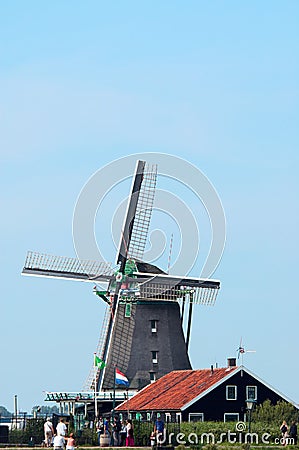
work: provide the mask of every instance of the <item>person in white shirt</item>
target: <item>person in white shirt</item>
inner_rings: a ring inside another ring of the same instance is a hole
[[[67,430],[67,428],[63,420],[63,418],[60,418],[60,422],[58,424],[56,428],[57,434],[59,436],[66,436]]]
[[[53,425],[49,417],[44,424],[44,434],[45,440],[44,440],[47,447],[50,447],[52,442],[52,439],[54,435],[54,430]]]
[[[55,450],[60,450],[64,449],[65,442],[65,438],[62,436],[56,435],[55,434],[53,443],[54,449]]]

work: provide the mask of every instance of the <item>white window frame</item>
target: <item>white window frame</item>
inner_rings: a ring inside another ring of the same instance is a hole
[[[247,386],[246,387],[246,401],[247,399],[251,400],[255,400],[256,402],[257,398],[257,386],[249,385]],[[254,398],[248,396],[249,390],[249,388],[254,388],[255,392],[255,394]]]
[[[166,424],[167,422],[171,422],[171,413],[167,412],[165,414],[165,420]]]
[[[151,419],[151,413],[149,412],[145,413],[147,414],[147,421],[150,421]]]
[[[157,364],[158,362],[158,351],[152,351],[152,363]],[[154,354],[155,352],[156,356],[155,358],[153,354]]]
[[[202,419],[197,421],[200,422],[204,422],[204,413],[200,412],[198,413],[189,413],[188,418],[188,422],[192,422],[191,419],[191,417],[198,416],[202,417],[200,418]]]
[[[227,385],[226,388],[226,400],[230,401],[234,401],[237,400],[237,386],[235,385]],[[234,388],[235,396],[234,398],[229,398],[228,396],[228,392],[229,388]]]
[[[157,333],[157,320],[153,319],[151,319],[151,332],[153,333]],[[152,323],[152,322],[154,322],[154,328]]]
[[[150,378],[150,382],[153,383],[156,381],[156,372],[150,372]],[[152,379],[151,377],[152,375],[153,377]]]
[[[226,412],[228,413],[224,413],[224,422],[227,422],[226,417],[228,415],[235,415],[237,417],[235,421],[238,422],[239,422],[239,413],[231,412]]]
[[[181,423],[182,421],[182,416],[181,412],[177,412],[176,415],[176,421],[177,423]]]

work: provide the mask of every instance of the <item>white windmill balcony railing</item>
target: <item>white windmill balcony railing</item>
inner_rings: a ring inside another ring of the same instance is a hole
[[[67,402],[70,401],[78,403],[86,402],[90,402],[94,401],[95,397],[95,391],[82,392],[59,392],[45,391],[46,396],[45,401]],[[115,393],[115,397],[116,401],[125,400],[132,398],[137,392],[137,390],[124,390],[116,389]],[[109,401],[113,400],[114,390],[108,390],[106,391],[102,391],[96,392],[96,399],[99,401]]]

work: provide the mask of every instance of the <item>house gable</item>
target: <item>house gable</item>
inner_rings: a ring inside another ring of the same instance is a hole
[[[248,395],[256,393],[256,400],[259,405],[268,399],[274,404],[281,400],[290,402],[287,398],[259,379],[241,366],[239,369],[226,378],[213,389],[191,402],[182,409],[182,421],[189,421],[189,414],[203,413],[205,421],[224,421],[224,414],[236,414],[236,420],[246,420],[246,402]],[[235,399],[228,399],[228,386],[235,386]]]

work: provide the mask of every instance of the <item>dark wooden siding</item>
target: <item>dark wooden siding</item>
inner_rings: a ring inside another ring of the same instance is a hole
[[[282,399],[280,396],[250,375],[243,370],[232,376],[229,380],[224,382],[201,399],[192,405],[186,410],[182,412],[182,421],[188,421],[189,413],[204,413],[204,421],[224,421],[224,413],[239,413],[239,420],[244,420],[244,413],[246,413],[246,386],[257,386],[257,403],[259,404],[263,403],[266,399],[270,399],[273,404],[275,404]],[[237,400],[226,400],[226,385],[237,385]]]

